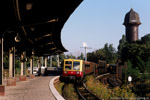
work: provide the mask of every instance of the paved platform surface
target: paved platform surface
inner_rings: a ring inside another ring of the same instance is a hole
[[[27,79],[27,81],[20,81],[16,83],[16,86],[6,86],[5,91],[6,89],[5,93],[5,96],[0,96],[0,100],[56,100],[51,91],[50,92],[49,84],[50,80],[55,76],[39,76],[41,77],[37,77],[34,79]]]

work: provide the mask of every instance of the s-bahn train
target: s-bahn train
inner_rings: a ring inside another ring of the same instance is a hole
[[[62,76],[63,78],[74,79],[82,79],[85,75],[94,74],[96,76],[102,74],[107,73],[108,66],[105,61],[98,61],[98,64],[93,62],[86,61],[75,59],[64,59],[63,66]]]

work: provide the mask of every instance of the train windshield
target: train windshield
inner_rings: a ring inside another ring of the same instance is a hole
[[[73,64],[73,70],[80,70],[80,62],[74,61]]]
[[[67,70],[71,70],[72,65],[72,61],[65,61],[65,69]]]

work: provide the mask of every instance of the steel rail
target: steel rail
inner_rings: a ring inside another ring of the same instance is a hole
[[[84,100],[103,100],[99,98],[88,90],[83,82],[75,82],[75,85],[74,85],[77,92],[80,98],[79,100],[81,99]]]
[[[116,74],[105,73],[107,74],[98,75],[100,76],[96,77],[96,80],[98,80],[105,84],[105,85],[108,84],[109,84],[109,87],[113,87],[120,86],[120,82],[119,84],[115,78]]]
[[[66,98],[65,89],[67,86],[67,84],[64,84],[62,88],[62,95],[65,100]]]

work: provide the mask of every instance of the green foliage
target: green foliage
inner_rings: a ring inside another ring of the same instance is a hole
[[[140,82],[143,81],[144,82],[150,79],[147,78],[150,77],[150,48],[150,43],[149,45],[150,39],[149,37],[150,35],[145,35],[147,36],[144,36],[140,42],[133,43],[131,44],[125,44],[124,48],[122,49],[122,53],[121,57],[123,62],[128,61],[127,70],[126,72],[124,69],[123,78],[123,79],[125,83],[127,82],[127,78],[130,74],[133,78],[133,82],[134,86],[133,89],[135,93],[139,95],[141,90],[142,90],[144,87],[146,91],[146,88],[145,87],[146,85],[137,85],[139,81]],[[144,96],[146,94],[140,94]],[[137,89],[138,87],[142,89]],[[140,74],[141,72],[142,74],[142,75]],[[142,93],[147,93],[145,92],[144,92]],[[145,74],[146,73],[148,74]]]
[[[16,68],[15,72],[15,76],[19,77],[21,73],[21,68]]]
[[[77,100],[78,98],[78,96],[75,89],[73,84],[68,84],[66,88],[65,89],[65,95],[66,93],[65,97],[66,96],[65,100]]]
[[[150,74],[150,61],[145,62],[140,58],[138,56],[137,66],[135,66],[132,62],[128,60],[127,65],[127,69],[124,69],[123,72],[123,79],[125,83],[127,82],[127,78],[128,76],[132,76],[133,80],[132,78],[133,82],[136,82],[142,79],[143,80],[147,79],[149,78],[145,78],[149,75],[150,76],[149,72]],[[142,76],[141,77],[140,73],[147,73],[145,74]]]
[[[55,86],[56,90],[61,94],[62,94],[62,88],[65,83],[63,82],[59,82],[61,83],[56,83]]]
[[[142,45],[143,44],[150,44],[150,33],[141,38]]]
[[[122,50],[127,42],[126,39],[125,35],[122,35],[122,39],[119,40],[118,53],[118,57],[120,58],[122,54]]]
[[[139,57],[145,61],[147,61],[150,56],[150,45],[142,44],[133,43],[131,44],[126,44],[124,48],[123,47],[121,57],[122,61],[125,61],[130,60],[132,62],[137,62],[137,61]]]
[[[103,49],[104,49],[105,59],[107,63],[114,63],[112,62],[115,58],[116,60],[116,53],[115,49],[111,43],[108,47],[108,44],[106,43]]]
[[[65,58],[70,59],[68,58],[76,59],[75,55],[74,57],[72,53],[69,54],[65,56],[67,57]]]
[[[65,56],[66,55],[63,54],[59,55],[60,62],[63,62],[64,58],[65,60]]]
[[[150,58],[148,58],[148,60],[145,64],[144,70],[145,68],[144,73],[149,73],[150,73]],[[149,74],[149,75],[150,75],[150,74]]]
[[[145,62],[140,58],[138,56],[137,66],[134,66],[133,63],[134,62],[128,61],[127,65],[127,69],[124,69],[123,74],[123,82],[127,84],[128,84],[128,79],[127,81],[128,76],[131,76],[132,78],[132,89],[135,94],[142,97],[146,97],[147,94],[148,96],[150,89],[150,88],[148,88],[150,85],[150,78],[149,80],[150,74],[150,60],[149,60],[146,62]]]
[[[119,88],[120,87],[117,87],[112,90],[112,94],[111,98],[113,99],[115,96],[116,100],[125,100],[123,99],[131,100],[136,97],[135,96],[135,95],[130,88],[124,85],[123,86]]]
[[[90,90],[94,95],[95,93],[97,97],[102,98],[105,100],[110,100],[111,95],[111,91],[107,89],[107,86],[101,83],[97,80],[95,80],[93,76],[86,76],[86,81],[87,79],[86,83],[88,90]]]
[[[57,62],[56,61],[52,61],[52,66],[55,67],[57,66]]]
[[[40,59],[36,56],[34,56],[34,67],[37,66],[38,66],[37,60]]]
[[[106,43],[103,48],[95,51],[91,53],[89,53],[87,54],[88,60],[88,61],[92,61],[97,63],[98,60],[104,60],[108,63],[116,63],[117,55],[116,51],[112,44],[107,45],[109,44],[107,43]]]
[[[18,56],[15,60],[15,68],[20,68],[21,64],[19,57]]]
[[[143,60],[144,62],[148,61],[148,59],[150,56],[150,34],[148,34],[143,37],[142,38],[142,39],[134,43],[126,43],[124,44],[122,50],[121,48],[121,53],[120,55],[123,62],[130,60],[136,67],[137,65],[137,61],[139,61],[139,58]]]
[[[9,69],[9,61],[8,52],[4,52],[4,57],[3,55],[4,59],[3,57],[4,66],[4,69]]]
[[[84,60],[84,56],[82,52],[81,55],[76,58],[79,59]]]
[[[114,100],[113,99],[117,100],[121,100],[125,99],[132,100],[132,98],[136,97],[135,96],[133,92],[132,92],[130,88],[124,85],[121,87],[120,88],[118,87],[112,89],[108,89],[108,86],[103,84],[97,80],[95,80],[93,76],[87,76],[86,79],[87,80],[86,83],[87,86],[90,91],[100,98],[104,99],[105,100],[112,100],[110,99]]]
[[[54,67],[58,66],[57,63],[57,55],[53,55],[55,56],[52,56],[52,66]],[[64,54],[60,54],[59,57],[59,62],[61,62],[60,65],[62,63],[65,58],[65,55]],[[50,66],[50,57],[49,60],[47,62],[47,66]],[[45,64],[45,60],[43,63]]]
[[[132,76],[132,81],[137,81],[138,80],[140,76],[139,77],[140,71],[138,67],[133,67],[133,64],[129,61],[128,60],[127,71],[127,77],[130,76]],[[126,78],[126,80],[127,80],[127,79]]]

